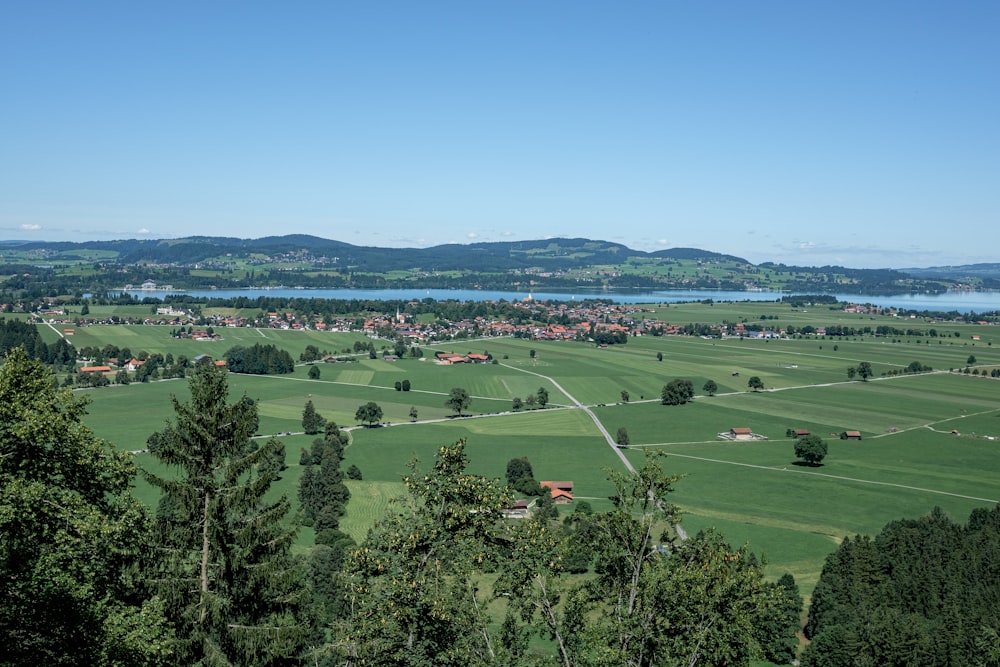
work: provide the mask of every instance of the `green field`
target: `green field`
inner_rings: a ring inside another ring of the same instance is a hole
[[[807,595],[815,584],[824,559],[845,535],[877,532],[888,520],[918,516],[938,505],[963,522],[972,508],[1000,502],[1000,380],[960,372],[971,353],[983,370],[1000,367],[991,327],[955,326],[958,338],[940,324],[941,338],[741,340],[712,340],[693,337],[643,337],[603,349],[581,343],[501,339],[453,341],[425,348],[425,359],[371,360],[363,354],[355,364],[319,364],[320,379],[308,380],[306,365],[287,376],[231,376],[232,396],[246,394],[260,401],[260,434],[299,433],[305,401],[351,433],[344,466],[358,465],[365,481],[351,483],[352,498],[342,525],[359,540],[401,488],[400,478],[412,458],[429,466],[438,447],[466,438],[472,471],[502,479],[508,459],[527,455],[538,479],[573,479],[577,498],[586,498],[598,511],[609,507],[607,471],[623,464],[577,401],[590,407],[611,435],[624,426],[630,435],[629,460],[638,465],[645,450],[665,450],[668,471],[683,475],[672,499],[682,507],[688,532],[716,526],[735,544],[747,543],[766,558],[772,575],[791,572]],[[270,342],[298,356],[309,343],[334,352],[350,348],[361,335],[224,328],[222,342],[202,343],[170,338],[169,328],[148,326],[94,326],[78,329],[71,341],[78,347],[111,343],[131,350],[221,357],[231,345]],[[170,395],[186,399],[186,382],[176,380],[90,390],[89,426],[119,449],[142,450],[147,437],[171,417]],[[667,321],[753,320],[766,313],[827,324],[856,315],[793,312],[782,304],[661,305],[658,316]],[[821,467],[796,466],[788,428],[805,428],[828,439],[830,453]],[[661,388],[673,378],[691,379],[697,394],[709,378],[719,384],[718,396],[699,396],[687,406],[663,406],[658,402]],[[310,436],[284,436],[289,466],[276,490],[294,498],[300,448],[309,448]],[[491,353],[497,364],[443,366],[429,360],[433,350]],[[370,400],[382,406],[385,426],[365,429],[353,421],[357,407]],[[450,388],[464,387],[473,398],[468,414],[458,419],[443,405]],[[532,395],[542,386],[550,393],[549,408],[511,412],[512,398]],[[717,434],[742,425],[768,439],[749,442],[722,441]],[[873,364],[875,379],[849,382],[845,369],[862,361]],[[936,370],[930,373],[889,377],[915,360]],[[747,378],[761,377],[765,391],[747,392]],[[155,503],[153,491],[140,482],[136,488],[144,501]],[[861,442],[837,439],[844,430],[860,430]],[[412,391],[395,391],[395,382],[409,379]],[[311,532],[301,532],[300,549],[311,543]],[[149,455],[138,454],[139,465],[153,465]]]

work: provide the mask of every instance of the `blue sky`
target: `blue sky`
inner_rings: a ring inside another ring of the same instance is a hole
[[[408,247],[568,236],[610,240],[643,250],[688,246],[787,264],[901,267],[1000,261],[1000,2],[598,2],[561,0],[492,2],[48,2],[7,3],[0,15],[0,239],[86,240],[214,235],[244,238],[301,232],[361,245]]]

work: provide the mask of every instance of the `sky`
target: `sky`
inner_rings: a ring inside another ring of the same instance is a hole
[[[367,246],[394,247],[571,237],[613,241],[641,251],[692,246],[761,262],[867,268],[902,268],[1000,261],[1000,2],[987,1],[787,1],[593,2],[588,0],[236,2],[55,2],[35,0],[0,8],[0,240],[78,241],[206,235],[246,238],[298,233]]]

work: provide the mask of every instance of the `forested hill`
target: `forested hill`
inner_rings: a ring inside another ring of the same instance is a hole
[[[6,286],[28,290],[40,272],[53,271],[44,279],[69,292],[111,289],[146,279],[184,289],[215,287],[271,286],[383,288],[398,287],[456,288],[474,286],[484,289],[565,289],[588,288],[779,290],[814,293],[848,289],[861,293],[940,292],[957,287],[991,288],[1000,283],[1000,265],[963,276],[961,270],[917,273],[885,269],[853,269],[835,266],[801,267],[767,262],[756,266],[741,257],[694,248],[675,248],[646,252],[612,242],[580,238],[558,238],[520,241],[441,245],[427,248],[391,248],[359,246],[309,235],[298,234],[251,239],[199,236],[175,239],[135,239],[73,243],[0,241],[0,273],[19,278]],[[129,267],[141,266],[142,277]]]
[[[722,259],[748,265],[745,259],[697,249],[680,248],[647,253],[615,243],[578,238],[559,238],[528,241],[463,244],[448,244],[426,248],[391,248],[360,246],[313,236],[299,234],[251,239],[199,236],[176,239],[96,241],[77,243],[61,242],[1,243],[0,247],[45,254],[58,254],[61,259],[84,258],[94,251],[107,253],[109,260],[125,264],[141,262],[186,263],[201,262],[222,256],[245,258],[264,255],[270,257],[297,253],[333,259],[341,266],[376,272],[417,269],[444,271],[507,271],[541,266],[549,270],[564,270],[586,266],[622,263],[631,257],[698,260]]]

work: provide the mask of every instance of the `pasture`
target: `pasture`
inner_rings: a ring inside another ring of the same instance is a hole
[[[599,511],[608,507],[607,469],[623,469],[615,452],[576,401],[590,407],[611,435],[624,426],[630,435],[629,459],[638,466],[647,450],[665,450],[667,471],[683,475],[670,499],[682,507],[688,532],[716,526],[734,544],[746,543],[766,557],[772,576],[791,571],[806,595],[813,589],[825,557],[845,535],[876,532],[889,520],[920,516],[938,505],[963,522],[974,507],[995,504],[1000,495],[1000,380],[958,372],[974,354],[976,368],[1000,368],[990,327],[956,326],[962,334],[940,338],[739,340],[643,336],[603,349],[586,343],[531,341],[511,338],[453,341],[423,348],[429,357],[435,350],[491,353],[496,364],[439,365],[430,359],[370,360],[363,354],[357,363],[319,364],[320,379],[309,380],[306,365],[285,376],[231,376],[231,399],[245,393],[260,402],[260,434],[300,433],[303,404],[311,399],[319,413],[351,431],[344,467],[356,464],[365,480],[350,482],[352,495],[342,527],[357,538],[383,513],[411,459],[429,466],[438,447],[466,438],[472,471],[502,480],[508,459],[527,455],[538,479],[573,479],[577,498],[585,498]],[[358,334],[222,329],[223,341],[208,344],[171,338],[164,327],[95,326],[78,329],[73,345],[129,344],[130,350],[221,357],[231,345],[272,342],[297,357],[309,343],[331,351],[351,347]],[[171,417],[170,395],[186,399],[186,382],[174,380],[90,390],[89,426],[119,449],[141,450],[147,437]],[[661,319],[708,321],[710,316],[755,319],[760,311],[806,317],[778,304],[684,304],[665,307]],[[803,428],[827,438],[829,454],[820,467],[797,466],[788,428]],[[310,447],[309,435],[282,436],[289,466],[277,488],[294,500],[300,449]],[[663,385],[675,378],[691,379],[697,398],[685,406],[662,406],[658,398]],[[376,401],[384,412],[382,428],[363,428],[353,420],[358,405]],[[452,386],[465,388],[473,398],[467,416],[457,417],[443,404]],[[512,398],[532,395],[542,386],[549,392],[549,408],[512,412]],[[718,433],[745,426],[768,439],[746,442],[720,441]],[[846,368],[870,361],[876,374],[870,382],[848,381]],[[889,377],[917,360],[935,372]],[[848,429],[862,432],[862,441],[840,440],[836,435]],[[155,504],[153,491],[138,481],[137,490],[146,503]],[[747,379],[760,376],[765,391],[748,392]],[[706,380],[718,383],[717,396],[702,395]],[[410,380],[411,392],[395,391],[395,381]],[[311,543],[311,533],[302,530],[301,549]],[[139,465],[153,465],[148,454],[137,455]]]

